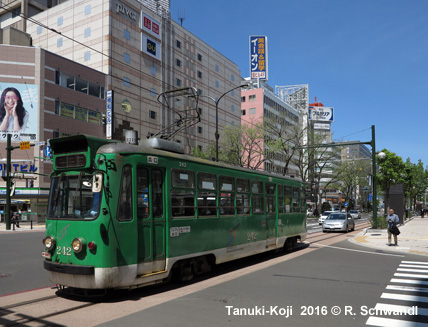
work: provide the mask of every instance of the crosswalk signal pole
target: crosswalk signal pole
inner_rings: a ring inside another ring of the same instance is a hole
[[[6,146],[7,153],[7,157],[6,178],[6,207],[5,214],[6,230],[10,230],[11,228],[11,196],[10,192],[12,185],[10,170],[11,170],[11,152],[13,149],[11,145],[11,134],[7,134],[7,148]]]

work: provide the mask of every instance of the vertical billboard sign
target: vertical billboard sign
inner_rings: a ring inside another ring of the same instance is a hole
[[[250,70],[252,79],[261,79],[268,80],[267,61],[267,36],[250,36]]]
[[[114,91],[111,90],[107,91],[106,104],[106,139],[112,139],[113,119],[113,92]]]
[[[142,41],[142,47],[141,51],[161,61],[161,42],[157,41],[161,39],[161,35],[162,31],[160,22],[155,19],[147,14],[141,11],[141,27],[144,33],[141,33]]]
[[[39,86],[34,84],[4,83],[0,81],[0,141],[5,142],[8,134],[12,134],[12,141],[38,141],[38,119],[39,115],[38,111],[39,103]]]

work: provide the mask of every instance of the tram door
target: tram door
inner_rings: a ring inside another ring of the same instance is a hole
[[[166,222],[165,211],[165,170],[158,168],[137,167],[137,205],[138,227],[138,260],[141,265],[141,269],[139,269],[139,273],[144,274],[162,271],[165,269],[166,257],[166,241],[165,226]]]

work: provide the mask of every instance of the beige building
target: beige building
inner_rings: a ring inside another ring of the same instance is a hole
[[[112,126],[112,138],[124,140],[124,131],[129,130],[137,131],[140,138],[145,138],[176,122],[177,116],[157,101],[157,97],[162,92],[176,88],[194,87],[201,96],[197,109],[201,115],[201,122],[176,135],[173,139],[184,144],[188,153],[193,146],[205,148],[210,141],[214,141],[216,116],[215,111],[215,102],[223,93],[241,84],[240,70],[235,64],[170,18],[168,1],[162,1],[156,12],[147,8],[148,4],[157,2],[131,0],[127,1],[111,0],[75,1],[69,0],[31,17],[38,23],[27,22],[27,31],[32,37],[33,45],[45,49],[102,72],[108,76],[106,90],[113,90],[114,100]],[[240,124],[240,91],[230,93],[220,101],[218,114],[220,131],[227,124]],[[188,99],[177,99],[172,106],[178,110],[186,110],[195,104]]]
[[[6,94],[12,90],[22,99],[24,109],[29,118],[25,119],[21,133],[12,135],[12,146],[19,147],[20,141],[30,141],[34,146],[27,150],[21,150],[17,148],[11,151],[11,173],[16,187],[11,210],[16,211],[20,210],[24,219],[43,222],[50,182],[49,175],[52,170],[52,162],[48,159],[49,151],[47,140],[67,135],[91,133],[92,136],[104,137],[104,127],[102,123],[102,115],[105,111],[105,102],[104,93],[106,82],[106,75],[100,72],[39,48],[24,46],[0,45],[0,95]],[[0,169],[2,176],[6,176],[6,159],[7,155],[6,146],[7,131],[1,131],[0,136]],[[4,213],[6,186],[6,181],[0,180],[0,210],[4,220]],[[0,116],[4,117],[4,109],[0,108]]]

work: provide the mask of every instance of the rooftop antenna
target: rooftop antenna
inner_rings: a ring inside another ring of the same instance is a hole
[[[178,10],[178,20],[179,20],[182,27],[183,23],[183,22],[185,18],[185,10],[181,11],[182,10]]]

